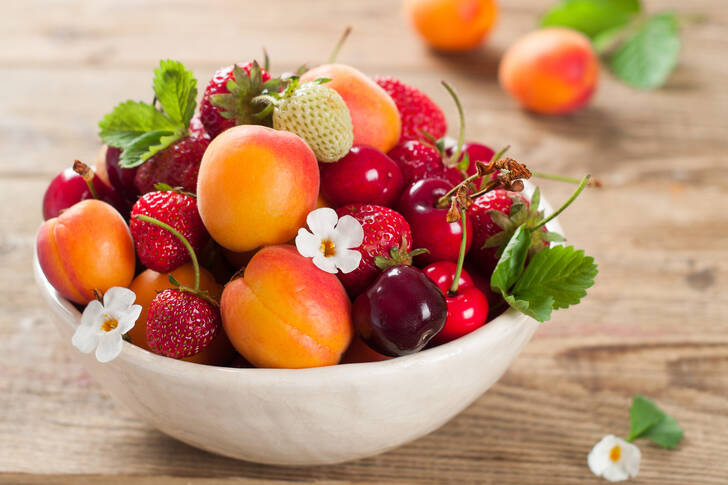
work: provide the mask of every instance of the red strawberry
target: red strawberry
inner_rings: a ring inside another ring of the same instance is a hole
[[[423,140],[423,131],[437,139],[444,136],[447,130],[446,118],[443,112],[429,97],[419,90],[402,82],[396,78],[388,77],[373,77],[374,81],[386,91],[394,101],[399,111],[402,123],[402,129],[400,141],[413,140]]]
[[[427,178],[441,178],[450,182],[455,185],[461,182],[464,178],[461,172],[455,167],[444,167],[442,160],[442,156],[438,150],[434,147],[419,141],[412,140],[401,142],[392,149],[388,154],[401,168],[405,181],[405,186],[420,180]]]
[[[202,297],[186,291],[177,289],[166,289],[155,296],[150,304],[146,326],[146,335],[149,346],[154,353],[178,359],[196,354],[208,346],[221,330],[221,316],[218,308],[209,301]]]
[[[243,65],[233,65],[221,68],[216,72],[205,89],[200,105],[200,118],[208,134],[214,138],[223,131],[239,124],[258,124],[257,120],[253,119],[251,115],[261,110],[262,106],[252,106],[250,100],[261,93],[263,84],[270,80],[271,76],[254,61]],[[239,79],[234,75],[235,67],[239,68],[238,73],[245,75],[248,79]],[[229,89],[234,86],[232,93]],[[229,85],[232,80],[233,85]]]
[[[364,204],[350,204],[337,209],[338,216],[350,215],[361,223],[364,233],[364,238],[361,246],[357,249],[362,255],[362,259],[358,268],[352,272],[346,274],[338,273],[337,275],[351,297],[354,298],[367,289],[381,271],[375,263],[375,258],[380,257],[388,258],[393,255],[391,251],[394,247],[396,253],[406,255],[411,250],[412,238],[410,227],[402,215],[395,211],[383,206]]]
[[[488,276],[492,273],[499,259],[499,251],[508,241],[517,227],[525,223],[536,225],[542,218],[543,214],[537,209],[538,203],[538,194],[534,193],[532,204],[519,193],[501,189],[497,189],[488,192],[477,198],[468,209],[467,217],[473,222],[473,242],[468,255],[469,261],[477,267]],[[543,226],[541,231],[536,231],[532,236],[531,246],[534,252],[548,245],[548,240],[560,240],[558,235],[551,234],[546,237],[546,230]],[[489,240],[493,247],[484,247]]]
[[[155,190],[154,186],[160,182],[175,187],[180,187],[188,192],[195,193],[199,168],[203,154],[210,142],[210,137],[206,134],[199,136],[192,135],[181,138],[165,149],[157,153],[136,169],[135,184],[140,194],[144,194]]]
[[[198,211],[195,198],[187,194],[171,191],[157,191],[144,194],[133,206],[130,227],[139,260],[147,267],[158,272],[167,273],[186,263],[191,259],[185,246],[172,234],[166,230],[146,221],[139,220],[136,216],[141,215],[156,219],[174,228],[185,237],[196,252],[203,248],[210,238],[203,224]]]

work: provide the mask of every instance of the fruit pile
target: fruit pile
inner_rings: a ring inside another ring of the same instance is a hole
[[[455,92],[443,82],[458,107],[461,121],[458,143],[446,138],[447,126],[442,110],[425,94],[393,77],[369,77],[350,65],[330,64],[276,77],[255,61],[220,68],[207,85],[197,109],[197,84],[193,74],[178,62],[165,59],[154,72],[152,102],[123,101],[98,124],[105,147],[94,169],[78,161],[51,181],[42,204],[45,221],[37,235],[37,257],[47,279],[62,296],[86,309],[73,344],[107,362],[121,352],[121,338],[159,355],[205,364],[285,368],[301,368],[387,359],[449,342],[480,328],[510,306],[538,320],[548,321],[552,310],[577,304],[597,274],[593,259],[570,247],[551,244],[564,239],[545,226],[582,191],[590,179],[584,178],[570,200],[549,217],[539,210],[538,188],[529,199],[520,194],[531,172],[522,164],[479,143],[464,143],[464,116]]]

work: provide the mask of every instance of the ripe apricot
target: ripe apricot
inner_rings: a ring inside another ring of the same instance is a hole
[[[49,219],[42,224],[37,235],[37,254],[40,265],[46,277],[54,288],[64,297],[83,306],[95,298],[94,290],[102,293],[115,286],[127,287],[133,278],[135,269],[135,255],[133,241],[128,226],[117,210],[107,203],[92,198],[73,205],[57,217]]]
[[[221,309],[224,328],[233,345],[249,362],[257,367],[288,368],[305,368],[337,364],[350,343],[353,333],[351,318],[351,305],[346,292],[336,276],[318,269],[309,258],[302,257],[294,247],[286,245],[265,247],[255,254],[246,267],[243,276],[232,281],[225,286],[221,301]]]
[[[551,27],[534,31],[524,36],[509,48],[504,55],[499,67],[499,78],[501,86],[515,99],[528,109],[535,112],[545,114],[567,114],[578,110],[586,105],[591,98],[597,85],[599,74],[599,61],[590,41],[586,36],[575,30],[558,27]]]
[[[307,214],[315,207],[319,190],[319,170],[314,154],[305,142],[295,134],[255,125],[240,125],[227,130],[216,137],[207,148],[201,162],[197,185],[198,206],[203,223],[215,241],[226,249],[236,252],[246,252],[264,245],[284,243],[292,239],[299,228],[304,225]]]
[[[497,18],[498,12],[498,6],[495,0],[405,0],[404,5],[405,14],[423,39],[433,48],[445,51],[461,51],[471,49],[479,45],[492,29]]]
[[[364,144],[372,146],[385,153],[394,147],[400,138],[401,128],[401,120],[396,105],[388,93],[362,72],[350,66],[342,64],[325,64],[312,69],[302,75],[301,81],[312,81],[319,78],[328,78],[327,86],[337,91],[345,101],[351,116],[354,134],[353,144]]]

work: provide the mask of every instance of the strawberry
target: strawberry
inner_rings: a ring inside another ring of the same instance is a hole
[[[272,80],[270,75],[254,61],[242,65],[233,65],[221,68],[217,70],[205,89],[200,105],[200,119],[210,137],[214,138],[223,131],[239,124],[260,124],[260,121],[252,116],[259,111],[259,107],[251,104],[251,100],[262,93],[267,87],[274,91],[278,91],[275,85],[265,86],[270,81],[278,81]]]
[[[373,77],[374,81],[387,92],[394,101],[399,111],[402,123],[402,129],[400,142],[408,140],[423,140],[423,133],[427,133],[436,139],[443,137],[447,130],[446,118],[443,112],[429,97],[419,90],[395,78],[389,77]]]
[[[155,185],[161,183],[175,187],[179,187],[188,192],[195,194],[199,169],[203,154],[210,142],[209,136],[205,134],[201,137],[190,135],[175,142],[167,148],[157,153],[138,168],[135,177],[135,184],[140,194],[144,194],[155,190]]]
[[[520,193],[512,192],[502,189],[497,189],[488,192],[477,198],[469,208],[467,214],[473,225],[473,242],[468,255],[469,261],[487,275],[490,275],[498,262],[501,251],[519,225],[524,224],[534,225],[543,218],[543,213],[537,209],[540,197],[538,191],[534,192],[530,203]],[[544,226],[540,231],[534,231],[531,236],[531,254],[549,245],[549,241],[555,241],[564,240],[559,235],[552,233],[547,233]]]
[[[209,236],[203,224],[197,209],[196,200],[193,196],[188,194],[169,190],[150,192],[142,196],[133,206],[130,227],[139,259],[146,267],[161,273],[167,273],[188,262],[191,258],[184,245],[176,236],[164,229],[148,222],[137,219],[140,215],[156,219],[170,226],[185,237],[195,251],[199,251],[209,240]]]
[[[401,214],[391,209],[382,206],[363,204],[350,204],[337,209],[337,216],[350,215],[361,223],[364,233],[363,243],[356,249],[362,254],[362,259],[358,268],[352,272],[344,274],[340,273],[336,274],[353,299],[367,289],[370,284],[374,281],[381,271],[377,263],[380,258],[391,258],[401,263],[411,263],[411,257],[415,255],[410,253],[412,242],[410,226]]]
[[[179,289],[165,289],[154,297],[149,307],[146,328],[146,336],[150,349],[155,353],[178,359],[196,354],[208,346],[221,330],[222,326],[220,311],[215,305],[202,296]]]
[[[289,131],[301,137],[310,146],[318,161],[328,163],[335,162],[344,157],[352,147],[353,139],[353,127],[349,110],[342,97],[334,90],[316,81],[299,84],[298,79],[293,78],[282,93],[258,96],[253,102],[260,100],[269,103],[267,110],[272,110],[273,127],[278,130]]]
[[[446,167],[443,163],[442,155],[436,147],[416,140],[408,140],[410,141],[401,142],[388,152],[389,157],[393,159],[399,165],[402,170],[405,181],[405,186],[420,180],[427,178],[440,178],[449,181],[455,186],[463,180],[463,175],[456,167]]]

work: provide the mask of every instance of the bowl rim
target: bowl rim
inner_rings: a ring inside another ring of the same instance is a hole
[[[207,375],[231,374],[271,378],[300,379],[304,376],[320,378],[330,378],[338,374],[359,370],[366,370],[370,372],[387,372],[400,368],[406,368],[424,361],[440,361],[454,354],[466,351],[470,347],[478,347],[477,343],[498,333],[502,325],[521,325],[529,321],[533,324],[538,324],[535,320],[513,308],[508,308],[505,312],[468,334],[446,343],[410,354],[381,361],[357,363],[341,363],[336,365],[295,369],[281,368],[240,368],[201,364],[170,358],[148,351],[125,340],[122,343],[122,353],[110,363],[118,361],[138,367],[144,367],[156,373],[165,374],[188,374],[190,370],[195,369],[200,373]],[[61,296],[52,286],[43,273],[38,259],[36,238],[33,255],[33,269],[35,280],[43,298],[55,315],[62,318],[69,330],[73,330],[80,323],[81,313],[71,302]],[[557,217],[546,225],[548,230],[564,235]],[[547,215],[554,211],[549,203],[542,196],[540,207]],[[535,186],[527,181],[523,194],[529,199]]]

